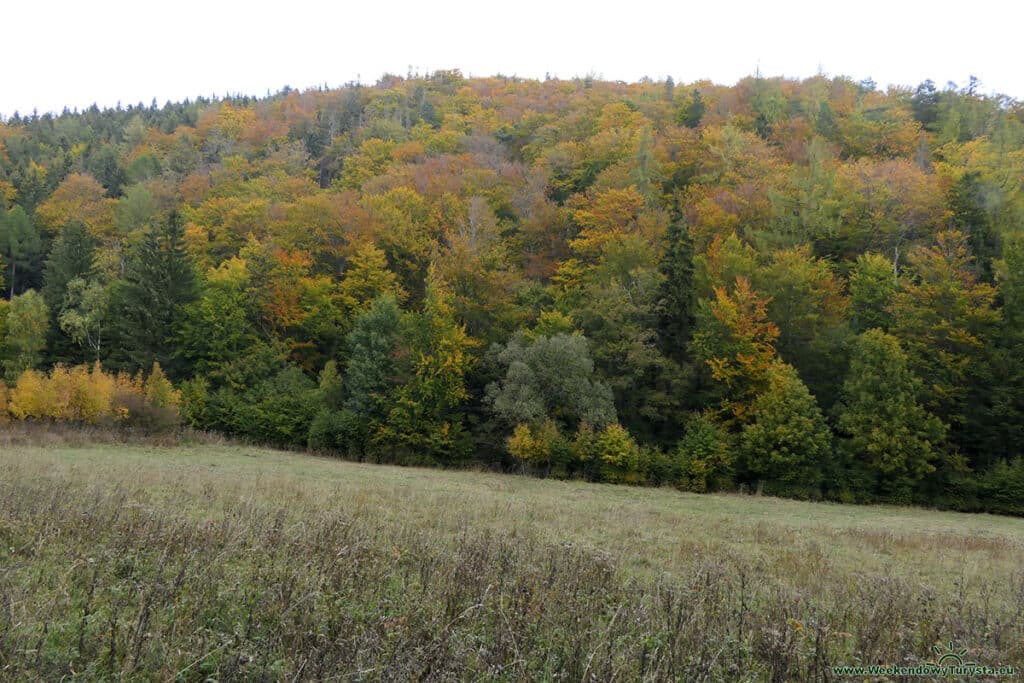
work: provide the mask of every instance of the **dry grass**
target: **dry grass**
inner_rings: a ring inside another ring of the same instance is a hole
[[[195,444],[169,448],[119,445],[31,447],[0,443],[0,678],[228,679],[469,680],[829,680],[831,664],[922,662],[936,643],[954,640],[984,664],[1024,664],[1024,520],[890,507],[857,507],[730,495],[711,496],[480,473],[372,466],[238,446]]]

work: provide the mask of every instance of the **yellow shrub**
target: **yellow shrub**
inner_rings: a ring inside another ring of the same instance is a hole
[[[52,370],[48,380],[43,380],[49,382],[49,389],[47,393],[51,398],[46,410],[46,416],[58,421],[73,421],[77,419],[74,409],[74,398],[76,391],[74,379],[71,372],[65,367],[57,364]]]
[[[574,455],[571,444],[561,433],[556,423],[549,419],[533,427],[524,423],[517,425],[506,443],[509,453],[514,457],[533,466],[540,467],[552,476],[561,477],[568,476]]]
[[[8,420],[8,390],[6,384],[0,379],[0,422],[4,422]]]
[[[537,460],[537,444],[528,425],[524,423],[520,423],[515,427],[512,435],[508,437],[506,444],[509,453],[516,459],[526,462],[531,462]]]
[[[134,377],[123,371],[118,373],[114,379],[114,389],[112,411],[115,419],[127,419],[131,412],[131,407],[142,405],[145,399],[145,393],[141,373]]]
[[[602,463],[601,472],[604,481],[634,483],[641,481],[643,477],[641,450],[627,430],[616,422],[608,425],[598,436],[595,445],[599,453],[599,457]]]
[[[158,408],[177,406],[180,401],[180,392],[176,390],[163,372],[159,362],[154,362],[151,373],[144,385],[146,399],[151,406]]]
[[[19,419],[31,418],[95,424],[108,420],[132,420],[135,425],[148,429],[163,429],[177,424],[180,395],[156,363],[151,377],[145,381],[141,372],[134,377],[122,372],[115,376],[104,372],[98,361],[91,369],[85,365],[71,367],[55,366],[48,375],[30,369],[23,373],[7,397],[6,387],[0,403],[0,412],[5,416],[7,412]]]
[[[50,415],[55,400],[52,391],[52,386],[45,374],[33,370],[26,370],[18,379],[14,388],[10,393],[9,404],[9,412],[19,419],[33,418],[41,419]]]
[[[78,419],[90,423],[97,423],[111,416],[114,391],[114,378],[103,372],[98,361],[90,371],[84,366],[75,367],[76,391],[75,402],[77,406]]]

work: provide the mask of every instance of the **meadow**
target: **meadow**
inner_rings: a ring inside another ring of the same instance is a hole
[[[30,446],[11,443],[0,446],[0,680],[574,680],[792,681],[833,680],[832,665],[914,664],[934,659],[933,645],[967,648],[969,660],[991,666],[1024,664],[1024,519],[884,506],[850,506],[735,494],[706,495],[489,473],[370,465],[237,445],[201,444],[168,447],[112,444]]]

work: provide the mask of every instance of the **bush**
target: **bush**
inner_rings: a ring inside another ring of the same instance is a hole
[[[48,375],[34,370],[27,370],[19,377],[7,403],[7,411],[19,420],[32,419],[95,425],[102,424],[116,424],[141,428],[146,431],[163,431],[177,425],[180,394],[173,387],[156,364],[149,378],[144,381],[141,373],[135,377],[122,373],[115,376],[105,372],[97,362],[91,369],[84,365],[71,367],[55,366]]]
[[[668,453],[657,447],[641,446],[641,460],[645,466],[649,482],[655,485],[674,485],[678,483],[678,476],[673,454]]]
[[[209,382],[203,377],[198,377],[184,382],[180,391],[181,401],[179,409],[181,417],[185,422],[198,429],[215,429],[212,419],[210,404]]]
[[[297,445],[306,443],[312,418],[316,411],[316,385],[298,368],[289,366],[271,378],[259,383],[255,388],[238,396],[234,408],[237,419],[237,432],[262,442],[280,445]]]
[[[179,425],[179,415],[172,407],[155,406],[147,402],[144,395],[136,391],[121,391],[116,393],[114,399],[118,409],[122,411],[121,423],[126,426],[138,429],[146,433],[167,431]]]
[[[29,418],[40,419],[49,418],[51,406],[54,401],[53,397],[49,394],[51,387],[45,374],[34,370],[26,370],[18,377],[10,394],[8,411],[11,415],[20,420]]]
[[[535,427],[522,423],[517,425],[513,433],[507,440],[507,447],[510,454],[518,460],[533,467],[546,475],[562,478],[568,477],[574,467],[577,458],[571,443],[560,431],[553,420],[547,419]]]
[[[310,424],[307,441],[307,445],[311,450],[348,453],[352,445],[354,436],[358,431],[357,418],[351,411],[322,408],[315,416]]]
[[[614,483],[641,483],[645,477],[641,449],[625,428],[614,422],[599,433],[594,442],[597,459],[600,463],[600,476],[603,481]]]
[[[678,444],[672,455],[675,482],[683,489],[695,492],[705,492],[726,489],[731,485],[732,460],[729,450],[729,438],[721,427],[706,415],[700,415],[689,422],[684,438]]]
[[[978,476],[978,493],[980,509],[994,513],[1024,516],[1024,457],[1019,457],[1011,461],[1001,461],[985,472]]]

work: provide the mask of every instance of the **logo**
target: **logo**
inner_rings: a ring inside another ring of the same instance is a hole
[[[953,641],[949,641],[946,647],[936,646],[931,647],[936,658],[914,665],[889,664],[858,666],[833,666],[832,673],[836,676],[896,676],[910,678],[914,677],[971,679],[977,677],[1015,676],[1019,671],[1011,666],[1000,666],[996,667],[981,665],[973,661],[966,661],[968,648],[957,649]]]
[[[951,640],[948,644],[948,648],[944,650],[938,646],[932,646],[933,652],[938,656],[935,660],[924,662],[924,665],[938,667],[974,667],[978,665],[974,662],[965,662],[964,658],[969,651],[965,648],[958,650],[954,650],[954,644]]]

